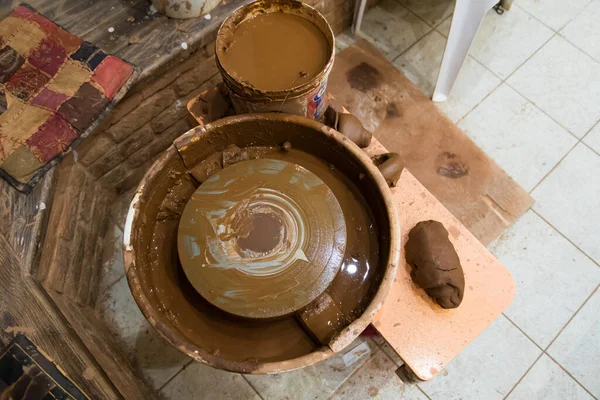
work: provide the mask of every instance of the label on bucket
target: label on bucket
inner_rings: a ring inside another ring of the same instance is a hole
[[[327,80],[324,80],[321,84],[319,88],[312,93],[307,104],[307,108],[306,117],[314,119],[319,119],[321,116],[324,110],[323,111],[324,98],[327,84]]]

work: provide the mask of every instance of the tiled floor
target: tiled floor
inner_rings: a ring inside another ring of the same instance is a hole
[[[433,380],[417,385],[405,385],[394,373],[401,361],[388,345],[378,339],[358,339],[347,351],[364,342],[371,352],[347,367],[341,354],[315,366],[285,374],[266,376],[245,376],[219,371],[190,361],[166,345],[147,324],[130,296],[124,277],[119,245],[106,256],[105,300],[98,306],[149,383],[168,399],[208,398],[215,399],[369,399],[585,399],[600,398],[600,77],[600,0],[516,0],[512,9],[501,16],[491,11],[485,19],[448,102],[438,105],[491,157],[536,199],[536,205],[489,247],[494,254],[509,268],[518,286],[514,304]],[[447,0],[385,0],[366,14],[363,26],[364,34],[402,71],[428,95],[432,93],[449,29],[453,3]],[[112,232],[116,242],[122,234],[122,213]],[[351,35],[340,35],[338,48],[353,42]]]

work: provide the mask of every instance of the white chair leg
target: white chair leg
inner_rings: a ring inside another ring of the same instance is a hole
[[[436,85],[432,99],[435,102],[441,102],[446,101],[474,39],[475,35],[487,12],[496,4],[498,0],[457,0],[456,2],[449,35]]]
[[[356,2],[353,19],[352,30],[352,31],[354,35],[358,35],[360,33],[360,29],[366,6],[367,0],[360,0]]]

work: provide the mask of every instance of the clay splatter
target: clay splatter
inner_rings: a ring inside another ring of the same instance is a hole
[[[442,176],[453,179],[457,179],[462,177],[468,175],[469,169],[467,165],[461,162],[457,155],[451,152],[442,152],[438,157],[438,164],[437,173]]]
[[[352,88],[364,92],[378,87],[382,78],[381,73],[376,68],[364,62],[346,72],[346,79]]]
[[[386,110],[386,119],[399,117],[401,114],[397,107],[395,103],[388,103]]]

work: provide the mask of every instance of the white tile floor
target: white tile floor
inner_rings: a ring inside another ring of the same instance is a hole
[[[536,205],[489,247],[510,270],[518,287],[513,305],[431,382],[405,386],[393,372],[401,362],[388,345],[377,339],[359,339],[354,345],[366,342],[371,352],[347,368],[340,355],[320,364],[291,373],[262,377],[231,374],[200,365],[169,351],[148,326],[132,300],[121,272],[120,255],[107,255],[107,273],[105,299],[100,308],[149,382],[167,399],[200,398],[223,399],[367,399],[588,399],[600,397],[600,90],[600,0],[516,0],[511,10],[500,16],[491,11],[484,22],[448,102],[438,105],[491,157],[534,197]],[[453,2],[448,0],[384,0],[364,17],[364,34],[401,70],[428,95],[432,92],[450,25]],[[339,37],[338,49],[353,42],[353,38],[346,34]],[[115,226],[113,236],[119,240],[120,228]]]

